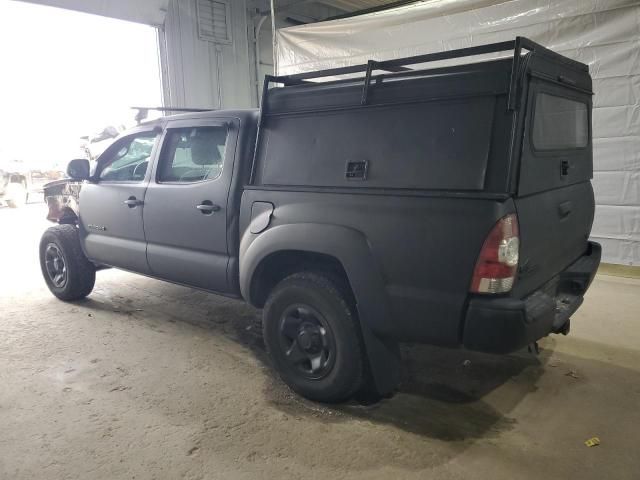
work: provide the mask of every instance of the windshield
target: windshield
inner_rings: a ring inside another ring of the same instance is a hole
[[[120,149],[114,152],[114,155],[110,158],[100,158],[100,162],[104,162],[100,176],[100,180],[121,181],[139,181],[143,179],[146,172],[148,162],[157,134],[153,132],[146,132],[130,137],[127,142],[121,144]]]

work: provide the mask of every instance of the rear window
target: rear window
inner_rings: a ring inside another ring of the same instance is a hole
[[[553,150],[582,148],[587,146],[589,138],[588,117],[588,108],[586,103],[546,93],[538,93],[536,97],[532,138],[535,150]]]

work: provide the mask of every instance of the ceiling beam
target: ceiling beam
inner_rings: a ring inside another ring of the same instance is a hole
[[[295,7],[311,3],[317,3],[317,0],[274,0],[275,8],[275,14],[285,13]],[[271,13],[271,9],[261,10],[259,12],[260,15],[267,15]]]
[[[424,0],[399,0],[397,1],[393,1],[386,4],[376,6],[359,10],[349,12],[331,17],[330,17],[325,20],[334,20],[372,13],[412,4],[417,3]]]
[[[352,11],[347,8],[345,8],[343,4],[343,6],[336,5],[332,0],[318,0],[317,3],[338,11],[344,12],[346,14],[350,13]]]

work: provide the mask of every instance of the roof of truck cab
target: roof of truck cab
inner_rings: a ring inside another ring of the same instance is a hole
[[[142,127],[148,127],[161,126],[168,121],[183,120],[195,120],[221,118],[237,118],[241,120],[256,120],[260,109],[254,108],[250,109],[232,109],[201,111],[197,111],[164,116],[155,119],[142,122],[137,126]]]

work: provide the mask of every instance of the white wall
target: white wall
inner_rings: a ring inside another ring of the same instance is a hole
[[[255,64],[252,42],[249,37],[253,27],[248,17],[246,0],[230,0],[232,44],[219,44],[199,39],[198,33],[195,0],[170,0],[164,26],[159,28],[159,39],[163,70],[163,83],[165,102],[166,106],[208,108],[244,108],[256,105],[255,77]]]
[[[218,44],[202,40],[198,37],[196,7],[196,0],[169,0],[164,26],[159,27],[159,40],[163,74],[164,101],[166,106],[208,108],[241,108],[258,106],[265,74],[273,74],[272,24],[269,13],[260,14],[250,0],[227,0],[231,10],[232,44]],[[276,29],[293,25],[285,18],[276,16]],[[268,2],[264,3],[262,12],[268,12]],[[256,58],[256,44],[259,53]]]

